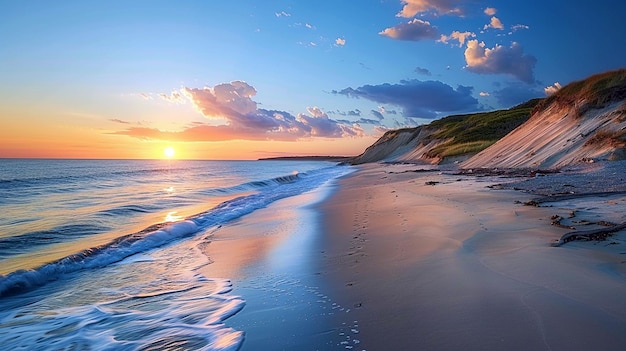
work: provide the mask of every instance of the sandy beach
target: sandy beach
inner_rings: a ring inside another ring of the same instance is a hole
[[[573,200],[536,207],[522,205],[536,195],[514,190],[494,190],[494,183],[516,181],[511,179],[455,175],[451,172],[421,171],[420,165],[361,165],[356,172],[327,187],[323,196],[318,192],[302,197],[282,200],[215,231],[205,253],[215,261],[201,272],[208,276],[232,277],[234,292],[246,300],[246,307],[225,323],[247,333],[241,350],[341,350],[622,350],[626,342],[626,239],[620,232],[603,242],[572,242],[560,247],[550,246],[571,228],[552,225],[555,216],[576,212],[578,223],[591,222],[607,215],[607,208],[620,215],[626,203],[622,198]]]
[[[626,246],[618,236],[608,243],[573,243],[559,248],[551,247],[550,243],[569,230],[551,225],[551,218],[558,208],[540,208],[521,205],[515,201],[527,201],[532,195],[510,190],[501,191],[485,188],[493,181],[472,177],[411,172],[418,166],[395,166],[367,165],[355,174],[341,181],[338,192],[320,206],[324,214],[324,274],[330,283],[331,294],[342,304],[355,307],[354,317],[360,321],[360,349],[377,350],[421,349],[426,350],[621,350],[626,343],[626,302],[623,297],[626,292]]]

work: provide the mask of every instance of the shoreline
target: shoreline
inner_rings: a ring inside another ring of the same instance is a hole
[[[571,229],[552,225],[554,213],[564,216],[578,206],[576,221],[607,215],[599,212],[605,199],[580,199],[538,207],[521,205],[537,195],[512,189],[519,178],[480,177],[432,170],[422,171],[422,166],[406,164],[372,164],[358,166],[356,171],[312,192],[281,200],[217,229],[204,252],[214,262],[199,272],[208,277],[226,277],[232,281],[234,294],[244,298],[247,306],[223,323],[246,334],[241,350],[272,349],[301,350],[373,350],[396,349],[453,350],[459,349],[506,350],[585,350],[589,349],[618,350],[626,343],[626,300],[626,236],[618,234],[609,242],[572,242],[557,248],[550,245]],[[626,203],[624,199],[606,211],[620,210]],[[505,187],[495,186],[506,181]]]
[[[432,350],[468,349],[548,350],[553,349],[588,349],[619,350],[626,342],[626,305],[622,298],[626,292],[626,271],[614,246],[610,251],[589,249],[592,243],[573,243],[568,247],[554,248],[549,245],[569,230],[551,225],[552,209],[523,206],[514,202],[534,196],[512,190],[491,190],[484,187],[497,181],[459,175],[405,172],[420,166],[403,165],[404,172],[389,172],[400,166],[366,165],[340,181],[337,191],[319,206],[322,213],[323,275],[328,282],[329,292],[341,305],[354,307],[354,318],[360,322],[360,349],[403,349],[414,348]]]

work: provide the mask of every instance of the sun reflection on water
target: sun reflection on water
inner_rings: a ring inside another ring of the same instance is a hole
[[[183,220],[183,217],[175,214],[179,212],[177,211],[171,211],[169,212],[168,212],[164,219],[165,222],[174,222],[178,221]]]

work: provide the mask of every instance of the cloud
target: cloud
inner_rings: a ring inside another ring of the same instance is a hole
[[[384,118],[384,117],[382,113],[382,112],[375,110],[372,109],[370,112],[371,112],[371,114],[379,120],[385,119]]]
[[[508,108],[519,104],[527,101],[534,98],[541,97],[542,93],[535,87],[524,84],[519,82],[517,83],[509,83],[499,90],[493,91],[493,95],[500,104],[504,107]]]
[[[403,115],[407,117],[436,118],[439,113],[470,110],[476,107],[478,102],[475,98],[471,96],[472,87],[459,86],[455,89],[448,85],[438,81],[403,80],[398,84],[393,84],[387,83],[376,85],[366,85],[356,88],[349,87],[339,91],[333,90],[332,93],[357,98],[363,98],[377,103],[395,105],[403,108]]]
[[[476,37],[476,34],[472,32],[464,32],[454,31],[449,35],[451,36],[447,36],[442,34],[440,38],[437,42],[441,42],[447,44],[451,40],[458,40],[459,42],[459,47],[462,47],[467,39],[467,38],[472,37]]]
[[[515,31],[524,29],[526,30],[530,28],[528,25],[518,24],[514,25],[511,28],[511,29],[514,33]]]
[[[346,124],[354,124],[359,125],[364,124],[371,125],[380,126],[381,124],[380,120],[377,120],[365,118],[361,118],[355,121],[341,120],[337,121]]]
[[[429,11],[434,11],[438,14],[459,15],[463,15],[462,9],[458,6],[467,0],[401,0],[403,7],[401,11],[395,16],[400,17],[409,18],[413,17],[419,13],[423,13]]]
[[[218,119],[226,124],[216,126],[207,124],[191,126],[181,131],[172,132],[149,128],[133,128],[113,133],[146,139],[201,141],[245,140],[295,140],[311,137],[335,138],[357,136],[363,136],[364,132],[360,127],[341,124],[331,119],[318,107],[307,107],[308,114],[301,113],[296,116],[284,111],[260,109],[252,98],[258,93],[255,88],[243,81],[234,81],[230,83],[219,84],[213,87],[195,88],[183,87],[180,91],[180,95],[187,99],[203,116],[209,119]]]
[[[478,94],[482,97],[486,97],[491,95],[487,92],[482,92],[482,91]]]
[[[472,72],[480,74],[509,74],[524,82],[531,83],[534,81],[533,69],[537,60],[534,56],[523,53],[523,49],[520,44],[513,42],[509,48],[498,45],[491,49],[485,47],[484,42],[478,42],[478,40],[470,40],[465,51],[466,69]]]
[[[119,119],[109,119],[109,121],[121,124],[130,124],[130,122],[121,120]]]
[[[432,75],[430,71],[428,69],[419,67],[416,67],[415,70],[416,73],[427,76],[431,76]]]
[[[169,102],[182,104],[186,102],[185,98],[180,91],[173,91],[168,95],[164,93],[162,93],[158,94],[159,97],[164,100]]]
[[[344,46],[346,44],[346,40],[342,38],[338,38],[335,40],[335,44],[338,46]]]
[[[493,16],[490,21],[490,23],[485,25],[483,29],[485,30],[489,28],[504,30],[504,26],[500,20],[497,17]]]
[[[544,91],[547,96],[552,95],[558,91],[562,88],[561,84],[558,82],[556,82],[552,85],[544,88]]]
[[[430,22],[417,19],[414,19],[408,22],[399,24],[394,27],[387,28],[378,34],[389,37],[393,39],[411,41],[417,41],[425,39],[431,39],[435,38],[439,35],[436,27],[431,26]]]
[[[282,11],[278,13],[275,13],[276,17],[282,17],[280,16],[289,17],[291,16],[291,14],[284,11]]]
[[[337,110],[335,111],[329,111],[328,114],[338,114],[342,116],[348,116],[357,117],[361,116],[361,111],[358,109],[354,109],[356,110],[344,111]]]
[[[489,16],[492,16],[496,14],[497,10],[496,8],[491,7],[487,7],[484,11],[485,14]]]

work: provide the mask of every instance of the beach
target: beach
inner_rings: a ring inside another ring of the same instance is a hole
[[[559,248],[550,245],[571,229],[552,225],[554,213],[570,210],[558,206],[546,207],[523,206],[535,195],[513,190],[493,190],[493,184],[506,179],[460,175],[434,170],[421,171],[420,165],[361,165],[358,171],[343,178],[333,185],[331,195],[312,205],[283,202],[254,213],[224,231],[225,236],[255,228],[257,258],[240,271],[249,273],[234,279],[234,292],[246,297],[246,307],[226,323],[247,332],[242,350],[266,349],[445,350],[621,350],[626,343],[626,303],[623,297],[626,292],[626,240],[619,233],[604,242],[572,242]],[[267,226],[270,213],[283,219]],[[593,209],[578,216],[594,217]],[[293,239],[303,234],[307,239]]]
[[[601,241],[574,241],[555,247],[562,236],[575,230],[589,231],[626,221],[626,198],[623,179],[624,161],[579,167],[548,174],[458,172],[453,165],[373,164],[316,169],[303,174],[244,183],[242,194],[204,213],[120,239],[138,238],[135,253],[121,253],[116,245],[70,257],[72,265],[116,259],[113,263],[79,269],[71,265],[57,279],[1,300],[6,308],[0,315],[0,336],[4,341],[41,350],[71,345],[107,350],[107,344],[95,335],[108,335],[118,346],[133,349],[183,344],[190,350],[512,350],[622,350],[626,336],[626,236],[622,230]],[[180,233],[181,238],[164,244],[152,244],[153,238]],[[66,259],[33,271],[37,273],[67,267]],[[7,286],[12,280],[32,273],[19,272],[4,278]],[[54,335],[46,331],[65,325]]]

